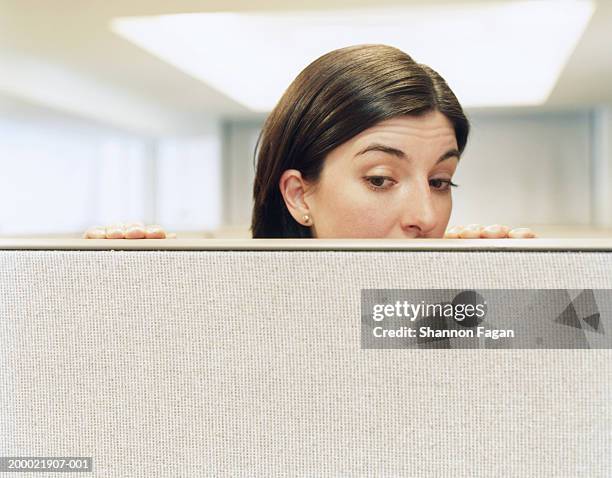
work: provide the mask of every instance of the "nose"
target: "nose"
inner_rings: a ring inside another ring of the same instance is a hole
[[[407,193],[406,201],[401,213],[400,220],[400,225],[403,232],[410,237],[424,237],[436,227],[437,223],[436,211],[432,194],[433,194],[429,186],[429,181],[426,181],[426,187],[413,185]]]

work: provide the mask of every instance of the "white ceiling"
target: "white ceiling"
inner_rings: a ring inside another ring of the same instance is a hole
[[[245,118],[255,116],[245,108],[212,88],[172,67],[112,33],[109,27],[110,20],[117,17],[212,11],[335,9],[359,6],[382,6],[382,2],[371,1],[311,0],[290,4],[285,0],[85,0],[0,0],[0,95],[22,100],[29,105],[35,104],[122,127],[152,133],[191,129],[196,131],[199,125],[208,125],[213,118]],[[544,108],[574,108],[612,102],[612,1],[600,0],[591,21]],[[385,1],[387,5],[433,3],[433,1]],[[435,3],[464,3],[457,0],[435,1]]]

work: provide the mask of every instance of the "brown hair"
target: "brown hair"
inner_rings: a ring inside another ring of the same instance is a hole
[[[294,80],[266,120],[258,139],[255,151],[257,162],[253,194],[254,200],[251,228],[253,238],[300,238],[313,237],[310,228],[299,224],[289,213],[279,187],[280,177],[286,169],[298,169],[305,180],[316,182],[320,175],[326,155],[335,148],[361,132],[384,120],[403,115],[418,115],[434,110],[442,112],[453,125],[460,153],[464,150],[469,132],[469,123],[457,99],[442,77],[426,65],[419,64],[399,49],[384,45],[358,45],[332,51],[312,62]]]

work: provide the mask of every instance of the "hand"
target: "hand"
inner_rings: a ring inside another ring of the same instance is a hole
[[[446,231],[444,238],[451,239],[464,239],[487,238],[534,238],[537,236],[528,228],[518,228],[510,229],[508,226],[496,224],[488,226],[484,226],[477,224],[471,224],[466,226],[453,226]]]
[[[146,226],[142,223],[132,223],[128,224],[118,223],[106,227],[102,226],[95,226],[88,228],[83,235],[83,239],[153,239],[176,238],[176,233],[166,233],[164,229],[158,225],[148,225]]]

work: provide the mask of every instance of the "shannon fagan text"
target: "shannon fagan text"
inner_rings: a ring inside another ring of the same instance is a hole
[[[427,337],[434,338],[457,338],[484,337],[496,340],[502,338],[515,338],[515,331],[511,329],[487,329],[483,327],[478,327],[475,329],[437,329],[425,326],[418,328],[404,327],[387,329],[380,327],[375,327],[372,331],[375,338],[414,338],[418,337],[423,338]]]

